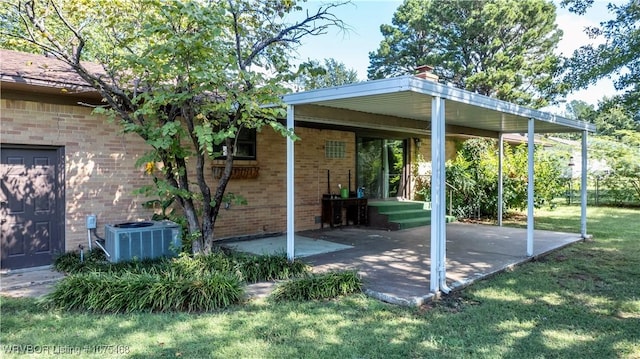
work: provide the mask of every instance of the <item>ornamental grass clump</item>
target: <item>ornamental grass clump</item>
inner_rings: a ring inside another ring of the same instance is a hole
[[[309,271],[309,266],[299,260],[289,261],[284,254],[268,255],[257,255],[247,254],[231,251],[218,251],[205,255],[191,255],[183,252],[176,258],[159,258],[128,261],[113,263],[107,261],[103,253],[95,250],[88,251],[82,260],[79,252],[69,252],[57,257],[54,262],[54,267],[57,271],[70,274],[94,272],[109,273],[162,273],[169,270],[186,275],[201,275],[209,273],[227,273],[237,275],[241,281],[252,283],[263,281],[287,279],[305,274]]]
[[[100,252],[90,251],[82,259],[79,253],[66,253],[55,259],[54,268],[69,275],[55,286],[55,290],[45,299],[45,303],[51,307],[69,310],[80,310],[105,313],[134,312],[157,312],[176,311],[197,312],[208,311],[237,303],[242,299],[244,292],[242,286],[243,282],[254,282],[290,278],[308,273],[309,266],[299,261],[289,262],[284,255],[257,256],[233,252],[217,251],[207,255],[190,255],[185,252],[174,258],[162,258],[138,260],[114,263],[108,262]]]
[[[234,261],[236,265],[236,270],[241,276],[243,280],[249,283],[254,283],[262,281],[281,280],[300,276],[308,273],[310,267],[305,263],[299,260],[289,261],[285,255],[248,255],[240,253],[233,253]]]
[[[283,301],[287,300],[296,301],[302,301],[335,298],[342,295],[346,295],[361,292],[362,288],[362,282],[356,271],[345,271],[341,272],[330,272],[319,274],[314,274],[284,282],[277,287],[272,294],[271,298],[277,301]]]
[[[165,258],[151,258],[113,263],[109,262],[102,251],[98,250],[86,251],[83,256],[78,252],[67,252],[55,258],[53,266],[56,271],[68,274],[95,272],[113,273],[130,272],[144,272],[169,267],[169,259]]]
[[[67,310],[76,310],[105,313],[150,312],[169,312],[173,311],[190,312],[203,312],[225,307],[239,302],[244,294],[239,277],[223,273],[214,273],[198,276],[185,276],[173,271],[162,273],[102,273],[96,272],[75,274],[65,278],[58,283],[53,292],[46,296],[44,300],[47,306]]]

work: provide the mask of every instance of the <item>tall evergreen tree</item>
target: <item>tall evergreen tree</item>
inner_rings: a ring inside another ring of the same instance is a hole
[[[560,58],[552,53],[563,34],[556,26],[556,8],[551,1],[539,0],[485,0],[469,1],[405,0],[395,13],[391,25],[382,25],[380,29],[384,37],[377,51],[370,53],[369,78],[373,79],[412,73],[417,65],[432,65],[436,74],[444,81],[474,92],[520,104],[541,107],[553,100],[560,90],[554,83],[560,67]]]

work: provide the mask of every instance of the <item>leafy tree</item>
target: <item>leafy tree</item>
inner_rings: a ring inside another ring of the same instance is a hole
[[[605,98],[599,103],[599,107],[596,111],[593,106],[583,101],[574,100],[567,104],[565,114],[569,118],[585,121],[596,125],[596,131],[597,135],[616,136],[617,131],[626,130],[636,131],[640,130],[640,122],[634,121],[630,113],[620,104],[612,104],[609,99]],[[579,138],[581,135],[577,133],[566,136],[575,139]]]
[[[287,22],[287,15],[303,9],[293,0],[211,0],[207,1],[149,0],[136,1],[112,0],[57,1],[29,0],[7,4],[0,12],[1,32],[22,47],[26,42],[38,51],[44,51],[65,63],[103,96],[105,106],[95,109],[121,123],[125,132],[138,134],[150,145],[150,151],[141,159],[148,173],[155,173],[155,184],[145,188],[164,198],[173,198],[184,213],[194,252],[209,252],[213,249],[214,227],[232,170],[236,140],[242,131],[271,127],[288,137],[295,134],[277,121],[284,116],[282,106],[262,106],[266,104],[281,104],[280,95],[287,91],[280,84],[292,76],[289,67],[290,49],[299,44],[302,37],[322,34],[330,27],[343,25],[330,11],[340,4],[326,4],[300,18],[298,22]],[[218,183],[210,184],[207,160],[224,155],[225,167]],[[98,73],[90,70],[82,60],[92,59],[101,64],[105,71]],[[226,155],[221,151],[222,146],[226,146]]]
[[[580,100],[573,100],[566,105],[565,117],[572,119],[583,121],[591,123],[595,123],[597,112],[593,105],[592,105]]]
[[[561,89],[556,87],[553,81],[561,66],[559,57],[553,54],[562,34],[556,24],[556,9],[551,1],[539,0],[487,0],[469,1],[405,0],[395,13],[391,25],[381,25],[381,32],[384,37],[377,51],[370,53],[369,78],[373,79],[413,73],[417,65],[433,65],[435,73],[444,81],[474,92],[520,104],[541,107],[553,99]]]
[[[312,60],[305,63],[300,66],[296,80],[296,84],[297,90],[303,91],[321,88],[336,86],[359,82],[357,71],[348,68],[342,63],[334,59],[324,59],[324,66],[316,60]]]
[[[608,8],[613,15],[613,19],[602,22],[599,26],[586,28],[585,32],[593,38],[601,37],[605,40],[603,44],[583,46],[576,50],[566,64],[568,72],[564,79],[575,89],[585,88],[602,78],[615,76],[614,84],[617,90],[623,91],[623,94],[615,97],[613,102],[624,105],[634,115],[635,121],[640,121],[640,58],[638,54],[640,50],[640,3],[636,0],[629,0],[622,4],[609,3]],[[578,14],[585,14],[593,3],[593,0],[562,0],[561,5]]]
[[[591,158],[603,161],[611,169],[605,173],[598,173],[594,175],[599,176],[602,184],[609,189],[609,192],[616,204],[620,204],[633,202],[637,203],[640,202],[640,132],[625,130],[621,130],[614,133],[615,137],[603,136],[592,138],[589,145]]]
[[[636,131],[640,131],[640,122],[633,121],[633,119],[625,107],[621,104],[612,104],[608,105],[602,106],[594,121],[597,129],[596,133],[599,135],[611,136],[619,138],[622,136],[619,131],[629,130]]]

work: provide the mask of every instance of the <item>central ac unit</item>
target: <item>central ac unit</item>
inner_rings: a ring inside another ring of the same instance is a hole
[[[108,258],[110,262],[129,261],[127,260],[154,258],[165,256],[174,256],[181,245],[181,240],[180,236],[181,230],[179,225],[170,221],[151,221],[149,222],[130,222],[113,225],[105,225],[105,249],[109,254]]]

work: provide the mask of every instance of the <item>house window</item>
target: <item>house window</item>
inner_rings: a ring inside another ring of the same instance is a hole
[[[341,158],[345,158],[345,150],[346,146],[345,142],[341,141],[326,141],[325,146],[325,157],[330,159]]]
[[[245,128],[240,131],[236,145],[234,156],[234,159],[247,160],[255,160],[257,156],[256,149],[257,138],[256,129],[247,129]],[[222,144],[218,147],[217,151],[222,152],[222,156],[217,157],[217,159],[224,159],[227,154],[227,149],[226,145]]]

